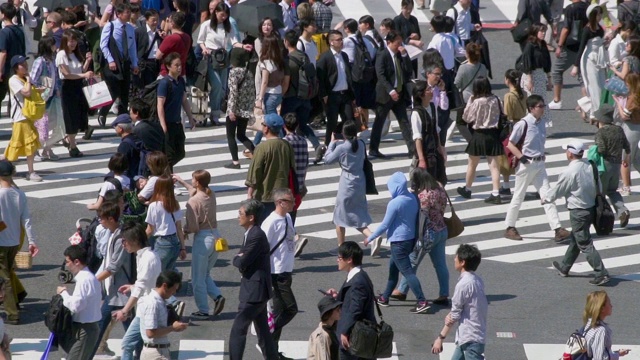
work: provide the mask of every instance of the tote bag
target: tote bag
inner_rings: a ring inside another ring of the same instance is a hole
[[[448,195],[447,196],[448,202],[451,209],[451,218],[444,217],[444,221],[447,227],[448,235],[448,239],[450,239],[459,236],[464,230],[464,225],[460,218],[456,215],[455,210],[452,204]]]
[[[92,84],[90,80],[90,83],[82,89],[84,95],[87,101],[90,110],[96,109],[112,104],[113,100],[110,93],[105,81],[96,82]]]

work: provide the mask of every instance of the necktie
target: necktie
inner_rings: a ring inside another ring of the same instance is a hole
[[[399,94],[402,91],[403,87],[403,81],[402,68],[400,64],[400,60],[398,56],[394,56],[395,70],[397,86],[396,85],[396,90]]]
[[[126,31],[126,24],[123,24],[122,29],[122,33],[121,42],[123,49],[123,60],[129,60],[129,56],[128,39]]]

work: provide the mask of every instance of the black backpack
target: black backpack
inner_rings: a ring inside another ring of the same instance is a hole
[[[154,81],[148,85],[145,86],[142,93],[142,100],[150,106],[150,115],[149,119],[154,120],[158,120],[157,105],[157,90],[160,83],[163,79],[159,79]],[[171,84],[168,88],[168,92],[167,97],[169,97],[172,90]]]
[[[132,179],[137,175],[146,177],[150,175],[150,171],[146,162],[146,159],[150,151],[146,148],[143,141],[139,139],[134,140],[129,137],[125,137],[123,141],[125,141],[135,148],[139,155],[139,163],[137,167],[136,174],[131,174]]]
[[[105,182],[109,182],[115,186],[118,191],[122,194],[124,201],[124,210],[121,216],[121,221],[125,222],[128,221],[132,221],[138,223],[144,223],[146,216],[146,207],[140,201],[134,191],[124,191],[121,182],[116,178],[108,174],[104,179]]]
[[[352,80],[357,83],[369,83],[375,79],[376,73],[374,60],[371,57],[364,43],[353,38],[349,38],[354,44],[354,59],[351,72],[352,74]]]
[[[315,66],[310,61],[307,55],[303,51],[304,57],[303,63],[291,56],[288,58],[298,66],[298,83],[293,85],[296,90],[296,94],[300,99],[307,100],[315,98],[318,93],[319,83]]]
[[[48,308],[44,315],[44,322],[49,331],[57,337],[64,337],[65,334],[72,334],[72,314],[70,310],[63,305],[63,299],[61,295],[57,294],[52,297]]]
[[[86,251],[87,258],[85,263],[91,272],[95,274],[100,267],[102,262],[102,258],[98,257],[97,252],[97,240],[95,236],[95,232],[97,227],[100,223],[99,218],[96,216],[86,228],[79,229],[79,233],[82,239],[79,245],[83,247]]]

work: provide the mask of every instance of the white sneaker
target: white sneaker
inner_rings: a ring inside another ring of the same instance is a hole
[[[380,246],[382,242],[382,236],[380,236],[376,238],[371,242],[371,257],[376,256],[378,255],[380,250]]]
[[[558,110],[562,109],[562,101],[557,102],[554,100],[548,104],[548,108],[551,110]]]
[[[37,173],[33,172],[26,175],[26,180],[36,182],[42,182],[43,180]]]
[[[174,188],[174,192],[175,196],[180,196],[182,195],[182,191],[180,189],[176,188]]]
[[[301,255],[304,248],[307,244],[308,243],[308,239],[306,238],[300,238],[296,243],[294,255],[294,257],[298,257]]]
[[[43,157],[39,154],[35,154],[34,157],[34,162],[41,162],[43,161]]]

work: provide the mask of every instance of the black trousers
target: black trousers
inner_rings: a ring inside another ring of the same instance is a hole
[[[9,94],[9,89],[8,84],[9,78],[9,74],[3,74],[3,78],[0,82],[0,102],[4,99],[7,94]],[[10,119],[11,118],[10,109],[11,105],[11,99],[9,96],[7,107],[7,115]],[[1,113],[1,108],[0,111]]]
[[[279,359],[276,346],[270,333],[267,321],[267,301],[258,303],[239,303],[238,312],[235,318],[231,329],[229,343],[229,354],[231,360],[242,360],[246,343],[246,338],[249,326],[253,322],[255,326],[258,339],[258,344],[261,348],[264,359]]]
[[[397,102],[391,100],[385,104],[377,103],[375,111],[375,119],[372,127],[370,140],[369,151],[378,151],[382,133],[382,129],[385,121],[390,112],[393,112],[398,122],[404,139],[408,149],[409,154],[413,155],[415,152],[415,144],[412,139],[412,132],[410,123],[408,119],[405,101],[402,98],[402,94],[400,94],[400,98]]]
[[[140,69],[140,73],[138,74],[140,81],[138,85],[139,88],[143,89],[145,86],[150,84],[157,79],[160,71],[160,64],[158,60],[153,60],[148,59],[144,60],[139,60]]]
[[[331,134],[336,131],[337,125],[338,115],[340,115],[342,121],[354,120],[352,101],[347,91],[332,92],[331,91],[328,96],[328,100],[325,106],[325,112],[327,120],[325,139],[325,145],[329,145],[331,141]]]
[[[246,130],[248,122],[248,118],[236,117],[236,121],[231,121],[227,115],[225,124],[226,130],[226,135],[229,148],[233,161],[238,161],[238,148],[237,144],[236,139],[241,142],[244,146],[252,152],[255,147],[253,143],[246,135]]]
[[[128,109],[129,93],[131,81],[131,70],[129,66],[124,66],[122,72],[122,79],[120,79],[110,71],[108,71],[108,64],[105,64],[107,69],[103,71],[103,78],[106,83],[112,98],[115,102],[118,97],[120,100],[118,107],[118,115],[128,113]],[[109,112],[111,106],[104,106],[99,111],[99,115],[106,117]]]
[[[185,157],[185,145],[186,137],[182,123],[173,123],[167,122],[167,132],[165,135],[165,152],[167,156],[172,173],[173,171],[173,167],[180,161]]]
[[[292,275],[289,271],[285,273],[277,274],[271,274],[274,297],[273,295],[273,307],[275,327],[273,338],[277,348],[279,339],[281,335],[283,327],[287,325],[296,315],[298,311],[297,303],[291,287],[292,285]],[[284,243],[280,246],[286,246]]]

